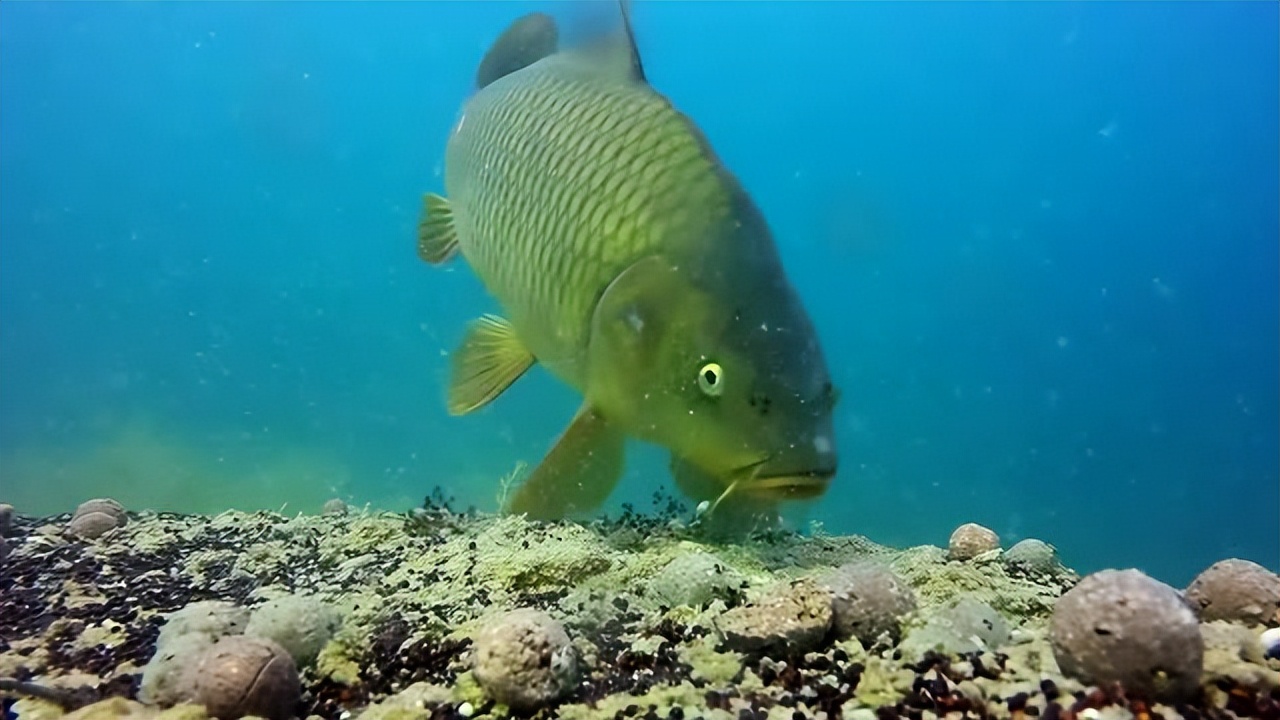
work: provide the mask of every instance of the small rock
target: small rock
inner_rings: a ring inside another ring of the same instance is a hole
[[[7,503],[0,503],[0,537],[4,537],[8,535],[11,529],[14,512],[14,507]]]
[[[871,647],[884,635],[892,646],[901,637],[901,622],[904,616],[916,609],[916,599],[912,588],[888,568],[870,563],[853,563],[839,568],[824,579],[823,584],[832,595],[833,624],[837,639],[857,638],[864,647]]]
[[[834,621],[831,594],[811,579],[802,579],[779,587],[775,592],[768,593],[765,600],[757,605],[735,608],[725,613],[718,623],[723,634],[725,647],[737,651],[777,650],[796,653],[803,653],[815,649],[821,642]]]
[[[198,659],[201,653],[213,645],[214,641],[206,635],[194,633],[171,637],[168,641],[158,644],[156,651],[143,669],[138,695],[139,699],[148,704],[166,707],[180,703],[189,698],[190,694],[186,689],[185,669]]]
[[[1280,659],[1280,628],[1271,628],[1262,632],[1259,639],[1264,658],[1267,659]]]
[[[181,637],[196,635],[205,638],[209,644],[225,636],[243,634],[251,615],[248,609],[226,601],[209,600],[193,602],[169,614],[157,640],[157,651],[163,649],[170,643]]]
[[[649,586],[655,596],[672,606],[703,607],[718,598],[728,602],[740,594],[745,580],[737,571],[715,555],[706,552],[698,551],[679,555],[654,576]]]
[[[254,609],[244,630],[244,635],[273,640],[288,651],[298,667],[306,667],[312,664],[323,647],[330,640],[341,624],[341,616],[326,604],[315,598],[302,595],[289,595],[268,601]]]
[[[1085,577],[1058,600],[1052,617],[1050,638],[1055,658],[1064,673],[1082,682],[1099,684],[1120,683],[1125,689],[1150,695],[1158,699],[1177,699],[1189,697],[1197,689],[1203,668],[1204,644],[1196,617],[1176,590],[1134,569],[1101,571]]]
[[[325,502],[322,508],[322,514],[327,515],[344,515],[348,513],[349,509],[348,504],[340,498],[334,498]]]
[[[904,655],[911,659],[920,659],[928,650],[941,651],[948,654],[973,654],[985,651],[996,651],[1008,645],[1012,639],[1008,622],[991,606],[969,595],[963,595],[951,604],[937,611],[925,625],[911,632],[901,645]]]
[[[1012,570],[1034,577],[1042,577],[1055,576],[1063,570],[1055,548],[1051,545],[1037,539],[1027,538],[1016,543],[1005,552],[1002,558],[1006,565]]]
[[[189,702],[204,705],[209,716],[221,720],[235,720],[248,716],[262,717],[271,720],[290,720],[301,697],[301,686],[297,669],[288,653],[277,644],[269,640],[244,636],[227,636],[210,646],[191,662],[183,677],[182,693]]]
[[[174,705],[189,698],[190,693],[185,690],[185,670],[206,649],[225,636],[241,634],[249,621],[249,613],[247,609],[225,601],[196,601],[168,614],[156,641],[156,649],[143,669],[138,697],[146,703],[164,706]]]
[[[948,555],[951,560],[967,561],[983,554],[1000,548],[1000,542],[996,532],[975,523],[967,523],[958,527],[952,534],[949,541]]]
[[[1280,624],[1280,576],[1253,562],[1240,559],[1227,559],[1218,562],[1201,572],[1185,590],[1184,595],[1202,621],[1224,620],[1252,625],[1266,626]]]
[[[96,539],[112,529],[126,525],[128,520],[125,510],[121,504],[109,498],[100,498],[87,501],[79,505],[68,525],[67,529],[70,533],[84,539]]]
[[[575,685],[578,674],[577,654],[563,625],[542,611],[525,608],[508,612],[481,630],[474,639],[473,674],[482,687],[496,700],[519,712],[533,711],[556,700]]]

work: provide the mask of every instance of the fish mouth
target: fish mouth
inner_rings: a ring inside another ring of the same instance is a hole
[[[825,492],[836,472],[834,467],[782,472],[765,472],[764,466],[767,461],[761,461],[743,469],[742,474],[735,484],[738,491],[758,498],[774,500],[793,500],[810,499],[820,496]]]

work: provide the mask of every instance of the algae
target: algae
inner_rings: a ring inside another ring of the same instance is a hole
[[[633,515],[587,523],[538,523],[518,517],[455,513],[437,502],[417,513],[353,512],[340,516],[229,512],[211,516],[140,513],[127,526],[92,543],[61,538],[59,518],[17,518],[13,531],[14,549],[0,571],[13,578],[25,605],[6,605],[0,621],[8,645],[0,653],[0,669],[13,676],[55,678],[88,671],[104,697],[130,693],[138,671],[153,655],[163,616],[199,600],[220,599],[245,608],[292,594],[310,594],[336,609],[345,621],[303,674],[308,714],[331,720],[366,714],[370,720],[460,718],[463,706],[477,717],[505,717],[509,711],[486,696],[469,671],[469,640],[494,617],[517,606],[542,609],[564,623],[586,669],[577,689],[547,717],[608,719],[634,706],[639,715],[680,707],[687,718],[738,718],[740,714],[792,720],[794,714],[869,718],[879,712],[934,714],[912,687],[945,665],[903,652],[907,640],[964,595],[993,607],[1011,628],[998,650],[946,657],[949,692],[998,720],[1012,716],[1005,699],[1023,692],[1041,710],[1050,702],[1041,689],[1048,679],[1065,695],[1085,688],[1061,674],[1044,631],[1055,601],[1078,577],[1069,571],[1031,577],[1011,572],[997,554],[965,562],[947,561],[945,549],[925,546],[896,551],[859,537],[806,536],[772,529],[729,540],[711,538],[700,526],[669,515],[651,519]],[[727,615],[741,608],[767,606],[783,587],[812,584],[835,568],[857,560],[873,560],[895,570],[918,596],[918,610],[905,618],[903,643],[869,650],[856,640],[837,641],[831,632],[799,648],[758,647],[733,653],[720,630]],[[654,590],[654,581],[676,559],[703,554],[730,569],[740,592]],[[1244,635],[1227,629],[1214,636],[1215,677],[1269,692],[1267,666],[1247,650]],[[22,699],[23,720],[60,710]],[[136,707],[115,702],[93,710],[136,715]]]
[[[715,642],[707,637],[703,637],[682,646],[679,651],[680,660],[692,667],[691,679],[700,680],[717,687],[729,685],[742,671],[744,655],[733,651],[717,651]]]

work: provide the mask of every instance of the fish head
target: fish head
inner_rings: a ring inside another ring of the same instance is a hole
[[[775,500],[813,498],[823,493],[838,467],[831,419],[837,396],[812,326],[789,285],[780,277],[750,286],[698,282],[695,275],[657,256],[637,262],[610,285],[597,305],[588,355],[587,396],[594,406],[634,436],[663,446],[731,491]]]

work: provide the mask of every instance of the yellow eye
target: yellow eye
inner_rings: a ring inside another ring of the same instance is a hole
[[[702,365],[698,373],[698,384],[700,389],[707,395],[716,397],[722,394],[724,386],[723,369],[719,364],[713,362]]]

